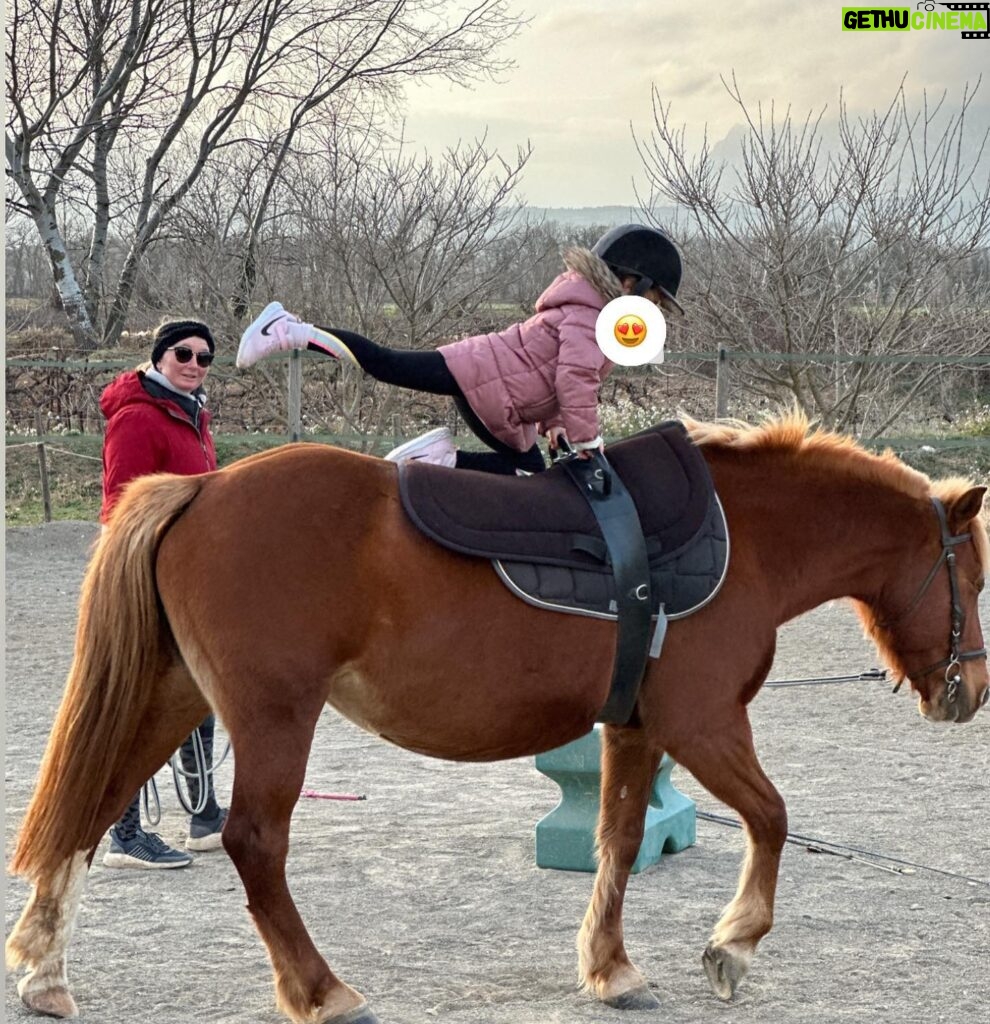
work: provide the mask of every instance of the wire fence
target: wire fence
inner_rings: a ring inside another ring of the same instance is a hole
[[[875,434],[926,433],[936,438],[945,434],[944,425],[987,418],[990,413],[990,355],[941,355],[929,353],[807,353],[736,350],[720,345],[715,351],[667,353],[663,366],[616,370],[603,389],[603,410],[612,413],[614,435],[623,433],[622,416],[633,411],[662,419],[670,416],[672,401],[698,418],[725,417],[751,418],[767,408],[804,398],[803,404],[826,408],[823,392],[835,398],[833,423],[867,440]],[[417,415],[437,418],[428,398],[410,399],[396,389],[383,389],[361,374],[312,353],[293,352],[281,359],[269,360],[246,372],[236,370],[232,356],[218,356],[209,383],[215,430],[286,433],[294,441],[307,433],[354,434],[362,447],[379,436],[411,433]],[[109,359],[71,360],[37,358],[7,359],[7,434],[31,424],[36,410],[42,410],[48,429],[74,429],[87,433],[100,431],[99,392],[117,373],[134,365],[134,356]],[[632,395],[637,409],[623,408],[622,398]]]
[[[668,352],[663,365],[629,369],[617,368],[602,388],[601,415],[604,437],[613,440],[683,413],[702,420],[731,415],[752,422],[793,402],[793,393],[760,386],[760,369],[769,366],[800,369],[825,365],[839,376],[857,366],[886,367],[905,378],[884,397],[868,397],[885,415],[896,402],[902,411],[879,437],[870,437],[863,420],[852,430],[866,446],[891,449],[910,464],[934,477],[959,473],[980,479],[990,474],[990,355],[942,357],[931,353],[866,355],[734,351],[724,347],[708,352]],[[218,356],[208,382],[214,433],[221,465],[259,450],[295,440],[312,440],[379,455],[419,432],[444,423],[451,428],[461,447],[480,447],[447,400],[387,387],[313,353],[293,353],[238,372],[232,356]],[[141,361],[140,355],[108,359],[76,360],[13,358],[6,360],[7,523],[95,516],[99,509],[103,418],[98,407],[101,392],[116,375]]]

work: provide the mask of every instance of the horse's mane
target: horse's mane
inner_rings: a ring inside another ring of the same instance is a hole
[[[726,448],[789,452],[826,464],[841,464],[869,481],[884,483],[913,496],[926,497],[931,493],[931,481],[925,474],[906,465],[889,449],[879,454],[867,451],[852,437],[819,428],[811,429],[807,415],[795,410],[755,426],[737,421],[723,421],[711,423],[685,419],[685,425],[693,442],[701,446],[717,446]]]
[[[817,428],[812,430],[806,416],[799,411],[791,411],[757,426],[737,421],[704,422],[682,417],[692,441],[699,446],[715,446],[729,449],[791,452],[831,465],[838,463],[867,482],[885,484],[917,498],[939,497],[946,506],[975,485],[963,477],[953,477],[933,482],[924,474],[906,465],[889,449],[879,454],[867,451],[851,437]],[[879,622],[875,609],[855,599],[853,603],[866,635],[873,639],[890,668],[898,679],[907,675],[906,667],[892,645],[887,629]],[[983,516],[976,516],[969,525],[977,555],[984,572],[990,571],[990,543]]]
[[[724,448],[791,452],[828,464],[839,463],[858,474],[865,481],[887,484],[909,495],[920,498],[939,497],[946,506],[975,485],[971,480],[958,476],[935,481],[901,461],[890,449],[877,453],[866,450],[851,437],[819,428],[812,429],[806,415],[799,410],[792,410],[756,426],[739,421],[704,422],[682,417],[692,441],[699,446],[716,446]],[[984,517],[977,516],[971,524],[975,547],[984,570],[990,569],[990,542]]]

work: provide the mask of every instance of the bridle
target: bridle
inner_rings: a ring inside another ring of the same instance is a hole
[[[970,532],[953,536],[949,530],[944,506],[940,499],[932,497],[931,501],[938,516],[941,534],[942,550],[933,566],[906,610],[883,625],[889,626],[908,617],[916,611],[925,593],[936,577],[944,561],[948,572],[951,602],[951,621],[949,643],[949,656],[928,666],[919,673],[910,672],[902,675],[895,685],[893,691],[897,692],[906,677],[919,679],[940,668],[945,668],[946,700],[950,703],[954,702],[962,680],[961,673],[962,662],[987,656],[987,647],[965,651],[960,650],[961,637],[965,624],[965,615],[960,602],[958,578],[954,548],[973,539]]]

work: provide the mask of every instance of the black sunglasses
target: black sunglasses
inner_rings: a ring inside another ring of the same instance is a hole
[[[190,362],[194,354],[191,348],[184,346],[175,346],[165,350],[174,352],[177,363],[185,364]],[[196,352],[195,355],[198,366],[205,368],[211,365],[215,357],[214,353],[208,352]]]

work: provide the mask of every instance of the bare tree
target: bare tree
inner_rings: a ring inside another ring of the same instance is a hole
[[[92,349],[99,339],[112,343],[122,330],[146,252],[211,162],[229,159],[229,150],[261,137],[270,140],[274,158],[268,165],[267,185],[247,224],[243,291],[251,283],[253,242],[286,154],[307,117],[346,86],[393,89],[404,76],[433,73],[455,80],[502,69],[494,51],[520,27],[503,0],[476,0],[459,14],[441,0],[193,0],[179,5],[169,0],[84,0],[70,5],[58,0],[14,0],[6,25],[8,73],[7,170],[16,187],[18,207],[33,221],[48,254],[58,292],[79,348]],[[113,232],[127,243],[112,285],[106,279],[108,246]],[[66,233],[84,224],[91,240],[84,258],[76,258],[66,243]]]
[[[437,159],[410,155],[401,141],[393,150],[380,155],[371,136],[342,146],[340,138],[330,137],[324,157],[297,160],[286,176],[295,193],[301,231],[292,248],[298,261],[295,277],[300,313],[356,330],[380,341],[406,348],[426,348],[491,325],[496,284],[524,271],[520,256],[530,243],[530,229],[519,221],[520,204],[512,197],[530,152],[521,149],[512,165],[495,155],[482,140],[453,147]],[[385,430],[396,399],[394,389],[377,389],[374,381],[354,372],[337,391],[338,412],[353,430],[373,436]]]
[[[339,99],[353,107],[355,95],[372,94],[380,100],[394,98],[406,78],[429,76],[463,84],[505,71],[511,64],[496,57],[497,47],[516,33],[522,23],[508,16],[503,3],[484,0],[457,12],[449,3],[421,1],[417,3],[397,2],[379,4],[380,15],[372,21],[364,14],[356,19],[351,12],[325,24],[305,42],[302,51],[313,76],[293,102],[291,109],[266,143],[265,182],[249,220],[242,258],[242,273],[234,299],[234,313],[240,317],[246,313],[256,279],[257,246],[271,198],[287,156],[314,116],[324,116],[327,105],[333,105],[332,120],[341,122]],[[433,24],[428,30],[423,27],[429,19]]]
[[[684,129],[673,126],[669,109],[654,89],[654,128],[649,139],[637,142],[650,187],[648,207],[673,200],[690,220],[683,228],[692,315],[680,337],[710,348],[714,342],[751,352],[784,353],[784,358],[748,363],[738,373],[748,388],[764,394],[790,393],[805,410],[840,429],[861,424],[868,410],[873,435],[887,427],[938,368],[919,371],[907,363],[863,361],[861,356],[896,356],[905,352],[970,355],[990,349],[990,342],[974,292],[963,292],[976,281],[967,269],[990,240],[990,184],[985,157],[986,131],[973,133],[966,121],[976,90],[967,88],[956,111],[945,110],[945,98],[912,111],[901,87],[887,108],[853,119],[840,95],[835,139],[831,141],[824,111],[802,118],[745,104],[735,79],[727,87],[745,122],[736,168],[715,157],[707,137],[692,153]]]

